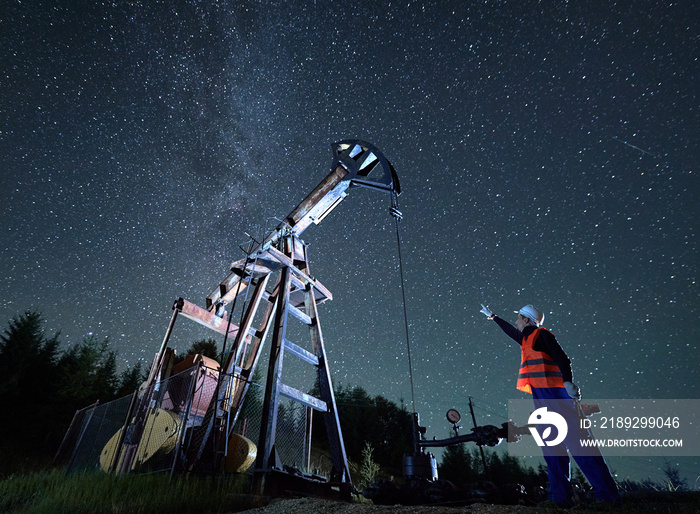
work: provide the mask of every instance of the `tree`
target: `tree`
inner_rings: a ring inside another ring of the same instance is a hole
[[[450,481],[459,486],[475,481],[479,479],[479,471],[478,471],[480,459],[475,459],[472,453],[466,450],[466,443],[452,445],[445,448],[442,455],[442,462],[439,468],[439,474],[440,478]]]
[[[0,337],[0,395],[4,404],[3,410],[11,415],[5,417],[5,422],[0,425],[0,429],[5,436],[8,431],[26,438],[33,438],[36,424],[43,416],[44,407],[54,399],[57,383],[59,378],[56,365],[58,355],[59,333],[47,338],[42,327],[44,321],[39,313],[27,311],[24,315],[14,318],[9,322],[8,327]]]
[[[51,394],[55,387],[56,373],[56,363],[58,355],[59,337],[58,333],[49,338],[44,333],[42,326],[44,321],[39,313],[27,311],[23,316],[13,318],[9,323],[8,327],[0,338],[0,375],[2,379],[0,383],[0,394],[4,402],[10,402],[14,406],[39,403],[43,401],[45,394]]]
[[[94,384],[96,397],[102,401],[108,401],[116,398],[116,393],[119,383],[119,381],[116,370],[116,352],[108,349],[108,339],[105,337],[100,346],[101,358],[94,374]]]
[[[672,467],[671,463],[666,459],[662,470],[666,478],[665,487],[668,491],[674,492],[687,490],[687,481],[680,477],[680,470],[676,467],[677,468]]]
[[[380,470],[380,466],[373,460],[373,447],[367,442],[366,442],[362,452],[362,460],[360,466],[360,485],[359,489],[362,490],[374,482]]]
[[[175,364],[182,362],[186,356],[199,354],[215,360],[220,363],[220,354],[218,353],[217,344],[215,340],[211,338],[207,339],[204,339],[193,342],[190,348],[183,354],[175,356]]]
[[[146,378],[141,361],[138,361],[133,367],[129,366],[119,375],[118,386],[115,397],[119,398],[131,394],[138,389],[142,382],[144,382]]]
[[[80,344],[70,347],[61,357],[58,364],[62,377],[59,393],[62,400],[68,406],[80,408],[99,400],[105,402],[114,399],[118,384],[118,378],[116,372],[116,353],[109,349],[109,342],[107,337],[100,342],[95,335],[88,335]]]
[[[490,458],[488,462],[488,475],[492,481],[504,484],[509,483],[514,483],[525,484],[528,479],[528,472],[525,468],[520,460],[506,453],[499,456],[495,450],[490,452]]]
[[[412,424],[410,412],[382,396],[370,397],[362,387],[339,387],[335,390],[335,395],[343,438],[348,459],[355,462],[362,461],[362,452],[368,442],[373,449],[373,460],[390,474],[401,475],[402,454],[412,452]],[[324,445],[326,434],[322,416],[314,416],[313,423],[314,444]],[[310,393],[313,396],[319,397],[318,384]]]

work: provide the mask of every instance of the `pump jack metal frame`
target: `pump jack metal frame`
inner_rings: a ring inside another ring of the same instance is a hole
[[[215,399],[209,407],[200,430],[200,445],[183,457],[182,468],[193,471],[208,461],[213,449],[213,469],[218,469],[222,459],[221,440],[225,446],[232,434],[266,339],[271,334],[272,338],[254,480],[255,493],[276,495],[288,489],[349,498],[352,485],[317,308],[319,304],[332,299],[332,293],[310,274],[307,246],[300,238],[301,233],[312,224],[318,224],[346,197],[351,186],[367,187],[398,196],[401,191],[395,169],[375,146],[360,140],[344,140],[332,145],[333,160],[330,172],[299,205],[259,242],[254,241],[245,258],[232,264],[230,274],[207,296],[205,309],[179,297],[173,304],[173,315],[160,350],[149,375],[147,384],[152,384],[163,375],[164,355],[176,318],[181,315],[215,331],[232,341],[230,353],[220,375]],[[328,484],[320,484],[319,477],[296,472],[293,477],[283,473],[275,447],[278,409],[281,397],[293,400],[314,410],[324,418],[333,467]],[[286,385],[283,380],[284,359],[287,355],[296,357],[316,368],[320,399]],[[309,327],[310,343],[306,348],[286,338],[290,316]],[[226,305],[234,306],[239,298],[244,302],[239,327],[232,323],[233,308],[226,320]],[[272,275],[277,275],[276,284],[268,291]]]

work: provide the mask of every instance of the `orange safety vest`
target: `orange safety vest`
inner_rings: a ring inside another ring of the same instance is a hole
[[[516,385],[517,389],[526,393],[532,394],[532,387],[539,388],[565,388],[561,371],[548,353],[533,350],[533,347],[539,335],[541,330],[546,330],[543,326],[532,332],[528,337],[524,337],[521,346],[521,364]]]

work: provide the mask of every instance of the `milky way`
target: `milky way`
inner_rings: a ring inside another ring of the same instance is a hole
[[[597,7],[569,2],[159,2],[11,2],[0,22],[2,56],[0,150],[2,157],[0,322],[30,309],[42,311],[49,332],[60,330],[64,345],[79,343],[87,333],[109,338],[124,365],[140,359],[149,364],[166,330],[173,298],[182,296],[200,305],[242,254],[239,245],[273,218],[285,216],[328,172],[331,142],[360,138],[377,145],[394,165],[402,183],[400,231],[417,408],[431,435],[447,435],[443,413],[450,407],[464,408],[473,395],[481,423],[503,423],[508,399],[521,397],[514,387],[520,352],[479,311],[482,302],[508,320],[522,304],[535,303],[573,361],[574,378],[587,398],[699,398],[697,260],[698,179],[697,8],[693,2],[638,2]],[[356,189],[327,220],[305,232],[313,273],[335,296],[319,310],[334,380],[411,404],[396,233],[386,194]],[[659,478],[655,466],[643,460],[614,461],[621,475]],[[180,343],[184,349],[201,333],[183,323]],[[694,481],[700,465],[682,461],[682,471]]]

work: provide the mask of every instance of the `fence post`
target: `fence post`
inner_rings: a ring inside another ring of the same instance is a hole
[[[132,395],[126,416],[116,448],[115,454],[108,469],[108,473],[112,473],[115,469],[115,467],[119,461],[122,452],[122,448],[128,428],[131,423],[131,418],[137,401],[138,393],[137,389]]]
[[[170,476],[171,482],[179,460],[179,454],[186,434],[188,417],[189,417],[192,406],[194,396],[196,392],[197,379],[200,371],[204,363],[200,360],[197,366],[194,367],[190,376],[190,384],[189,391],[181,427],[181,431],[174,452],[174,456]]]
[[[81,427],[81,431],[73,451],[71,457],[67,466],[68,473],[74,462],[76,453],[82,441],[82,439],[89,424],[96,408],[100,404],[98,399],[92,406],[88,407],[90,409],[89,414]]]

